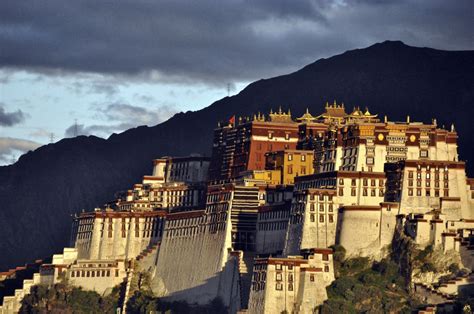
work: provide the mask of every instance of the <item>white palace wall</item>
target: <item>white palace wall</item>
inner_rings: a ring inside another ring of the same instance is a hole
[[[192,303],[205,304],[220,296],[224,304],[235,310],[239,308],[240,300],[238,281],[239,277],[238,270],[238,260],[230,254],[231,244],[230,215],[228,215],[226,223],[221,225],[219,229],[211,231],[206,224],[206,216],[203,211],[197,211],[195,216],[192,212],[186,213],[170,214],[166,223],[163,238],[158,255],[158,259],[153,280],[153,290],[156,295],[164,297],[168,300],[182,300]],[[172,215],[182,215],[180,219],[175,219]]]
[[[398,209],[398,204],[394,203],[382,203],[381,206],[345,206],[340,209],[338,225],[339,232],[338,239],[338,244],[342,245],[346,250],[346,256],[370,256],[378,259],[384,256],[384,248],[391,244],[396,224],[396,217]]]

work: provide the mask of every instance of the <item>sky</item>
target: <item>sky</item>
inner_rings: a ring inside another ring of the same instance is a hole
[[[125,1],[65,0],[33,1],[2,0],[0,4],[0,166],[12,163],[23,153],[45,144],[76,135],[96,135],[104,138],[139,125],[157,125],[181,111],[198,110],[225,96],[236,94],[252,81],[289,73],[319,59],[387,40],[401,40],[409,45],[449,50],[474,50],[474,2],[470,0],[386,0],[333,0],[283,1],[279,0],[177,1],[129,0]]]

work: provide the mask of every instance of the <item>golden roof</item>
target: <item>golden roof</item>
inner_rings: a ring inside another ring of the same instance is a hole
[[[300,117],[296,119],[297,121],[304,122],[308,123],[316,120],[317,118],[313,116],[309,113],[309,109],[307,108],[306,107],[306,112]]]

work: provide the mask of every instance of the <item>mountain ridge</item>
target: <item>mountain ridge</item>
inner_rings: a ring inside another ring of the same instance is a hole
[[[280,106],[298,116],[309,106],[311,113],[320,113],[327,101],[343,101],[349,111],[353,106],[369,107],[370,112],[388,116],[390,120],[405,120],[408,114],[413,120],[429,122],[436,117],[439,125],[449,126],[453,121],[458,129],[461,160],[474,160],[474,139],[469,137],[471,129],[469,118],[474,116],[474,51],[448,51],[408,46],[398,41],[385,41],[366,48],[351,50],[329,58],[320,59],[292,73],[253,82],[236,95],[217,100],[207,107],[194,112],[178,113],[168,120],[154,127],[140,126],[103,139],[93,136],[81,136],[46,145],[24,155],[13,165],[0,168],[0,269],[22,264],[55,253],[67,244],[72,214],[83,209],[89,210],[111,199],[115,192],[126,189],[140,180],[141,176],[151,172],[152,159],[167,155],[183,156],[192,153],[210,154],[212,142],[212,132],[218,120],[225,120],[234,115],[250,115],[259,111],[265,113]],[[471,174],[474,169],[467,163]]]

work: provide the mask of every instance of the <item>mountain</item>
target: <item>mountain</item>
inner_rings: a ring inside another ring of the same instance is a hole
[[[344,102],[350,110],[354,105],[363,107],[368,106],[372,113],[387,114],[390,120],[405,120],[408,114],[412,120],[429,122],[436,116],[439,125],[450,126],[453,122],[458,132],[461,158],[465,160],[474,160],[474,140],[472,122],[474,115],[474,51],[444,51],[427,48],[410,47],[399,41],[387,41],[362,49],[352,50],[327,59],[321,59],[293,73],[252,83],[237,95],[224,98],[197,112],[180,113],[165,122],[153,127],[138,127],[112,136],[106,140],[91,136],[62,140],[57,143],[46,145],[24,155],[13,165],[0,167],[0,269],[18,265],[59,252],[63,246],[68,245],[71,220],[71,214],[92,208],[112,199],[116,191],[125,190],[140,179],[142,175],[151,173],[152,159],[165,155],[181,156],[196,153],[210,154],[212,139],[212,131],[218,121],[227,119],[233,115],[250,115],[258,111],[267,112],[280,106],[291,109],[294,115],[300,115],[308,106],[313,114],[321,112],[326,102],[335,100]],[[474,175],[474,166],[468,162],[469,172]]]

